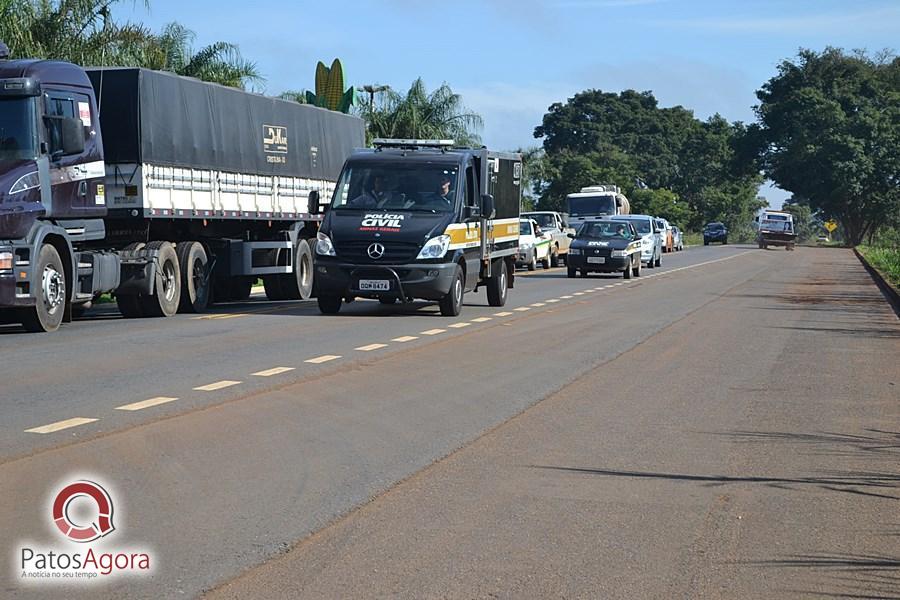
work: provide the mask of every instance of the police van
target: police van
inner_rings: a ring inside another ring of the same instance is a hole
[[[465,293],[485,286],[490,306],[503,306],[513,283],[519,236],[519,211],[523,168],[519,154],[499,153],[481,149],[455,148],[452,140],[415,140],[375,139],[374,148],[355,151],[345,163],[320,228],[315,246],[316,296],[321,313],[338,314],[343,303],[359,298],[377,299],[385,304],[406,303],[418,299],[437,301],[443,316],[459,315]]]

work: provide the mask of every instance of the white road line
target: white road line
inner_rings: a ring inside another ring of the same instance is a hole
[[[514,311],[522,312],[531,310],[531,308],[529,307],[517,307],[519,308],[515,308]]]
[[[384,348],[388,346],[387,344],[379,343],[371,344],[355,348],[356,350],[366,352],[373,351],[379,349]]]
[[[575,296],[581,296],[585,294],[582,292],[576,292],[572,295]]]
[[[560,300],[555,298],[553,299],[549,299],[544,302],[548,303],[556,303],[560,301]]]
[[[471,325],[471,323],[465,322],[458,322],[460,323],[455,323],[448,325],[448,327],[453,328],[462,328],[467,327]]]
[[[494,316],[501,317],[509,316],[513,314],[512,312],[498,312],[500,313],[495,313]]]
[[[97,421],[99,419],[93,418],[72,418],[66,420],[53,423],[46,425],[25,430],[26,433],[47,434]]]
[[[418,337],[416,336],[403,336],[390,340],[396,342],[403,343],[411,341],[418,339]]]
[[[171,402],[178,400],[176,397],[156,397],[150,399],[121,406],[115,407],[116,410],[131,411],[136,411]]]
[[[342,357],[339,355],[324,355],[310,359],[303,361],[306,363],[319,364],[339,359]]]
[[[533,307],[541,307],[546,305],[545,303],[539,302],[538,303],[534,303],[529,306]]]
[[[565,295],[560,297],[562,299],[570,299],[574,297],[570,295],[569,295]]]
[[[288,372],[294,370],[294,367],[275,367],[273,368],[253,373],[252,375],[257,376],[264,377],[268,377]]]
[[[490,317],[479,317],[471,320],[473,321],[471,322],[480,323],[486,322],[492,320],[492,318]]]
[[[224,380],[221,381],[193,388],[194,390],[201,391],[214,391],[225,388],[240,384],[240,381]]]
[[[439,329],[435,328],[437,329],[431,329],[421,332],[421,335],[426,335],[431,336],[440,334],[446,332],[446,330],[444,329]]]

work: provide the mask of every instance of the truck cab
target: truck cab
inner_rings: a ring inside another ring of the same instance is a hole
[[[452,140],[375,140],[375,148],[358,150],[347,159],[319,231],[315,249],[317,297],[320,310],[326,314],[338,313],[343,302],[359,298],[377,299],[386,304],[422,299],[437,301],[444,316],[454,316],[460,313],[464,293],[486,285],[491,306],[502,306],[514,281],[514,265],[519,239],[519,204],[521,189],[521,161],[518,155],[494,153],[483,149],[454,149]]]
[[[605,184],[580,188],[580,192],[569,194],[566,199],[567,207],[570,223],[577,228],[583,223],[602,219],[609,216],[626,215],[630,213],[630,203],[618,186]]]

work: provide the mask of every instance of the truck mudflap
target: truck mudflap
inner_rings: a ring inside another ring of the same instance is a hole
[[[153,295],[158,264],[159,250],[155,249],[148,250],[140,247],[140,249],[119,251],[119,256],[121,264],[121,279],[115,293],[121,295]]]

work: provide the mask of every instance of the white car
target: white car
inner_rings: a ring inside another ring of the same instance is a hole
[[[641,237],[641,261],[649,268],[657,267],[661,266],[662,240],[655,218],[647,215],[619,215],[614,218],[618,220],[630,220]]]
[[[550,268],[551,258],[551,243],[552,237],[550,233],[542,231],[538,224],[532,219],[520,219],[519,252],[517,256],[517,266],[525,266],[530,271],[534,271],[539,261],[545,269]]]

